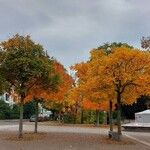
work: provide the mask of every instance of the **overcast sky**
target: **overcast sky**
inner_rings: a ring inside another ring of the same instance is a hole
[[[140,48],[140,40],[142,36],[150,36],[150,0],[0,0],[0,41],[7,39],[13,35],[17,33],[24,35],[30,34],[33,40],[41,44],[48,52],[50,56],[53,56],[62,63],[68,68],[72,64],[87,60],[89,56],[89,50],[97,47],[105,42],[127,42],[127,43]]]

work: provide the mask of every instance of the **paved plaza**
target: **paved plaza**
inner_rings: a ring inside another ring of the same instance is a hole
[[[123,131],[124,137],[124,141],[126,142],[117,143],[119,142],[113,142],[108,140],[107,136],[108,128],[88,127],[75,126],[69,125],[71,126],[65,126],[51,125],[40,123],[38,129],[40,133],[36,135],[31,133],[34,131],[34,123],[25,122],[24,125],[24,140],[17,140],[17,136],[18,126],[17,121],[7,121],[5,122],[1,121],[0,124],[0,133],[1,131],[0,140],[0,150],[55,150],[139,150],[137,149],[146,150],[150,150],[150,146],[148,145],[150,142],[150,133],[124,132]]]

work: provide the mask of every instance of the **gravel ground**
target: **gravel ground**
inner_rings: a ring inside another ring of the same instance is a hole
[[[31,133],[28,133],[24,134],[24,138],[23,140],[19,140],[18,141],[16,132],[2,132],[0,136],[0,149],[3,150],[52,150],[135,150],[139,149],[144,150],[150,150],[150,148],[135,142],[128,139],[124,139],[124,140],[125,141],[120,143],[108,140],[106,137],[100,136],[98,134],[72,133],[41,133],[36,135]]]
[[[107,135],[108,129],[106,128],[89,127],[71,126],[58,126],[40,125],[38,129],[40,133],[41,134],[33,134],[34,127],[33,124],[29,123],[25,123],[24,127],[25,135],[24,133],[24,138],[23,140],[19,140],[17,139],[17,135],[18,125],[6,125],[0,126],[0,150],[53,150],[139,150],[137,149],[146,150],[150,150],[150,147],[147,146],[135,141],[125,138],[122,143],[121,141],[120,143],[114,141],[108,140]]]

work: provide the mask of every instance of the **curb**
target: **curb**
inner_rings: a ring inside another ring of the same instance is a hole
[[[125,136],[138,142],[150,147],[150,143],[143,141],[129,135],[125,134],[124,133]]]

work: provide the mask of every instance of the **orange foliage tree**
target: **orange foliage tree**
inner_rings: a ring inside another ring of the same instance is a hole
[[[95,61],[95,59],[93,59],[84,64],[83,62],[70,67],[76,71],[77,80],[76,87],[71,91],[70,96],[71,94],[70,99],[74,100],[74,103],[79,105],[82,109],[85,109],[96,110],[97,117],[97,125],[99,125],[99,113],[100,109],[101,111],[108,110],[109,107],[108,102],[104,101],[107,99],[107,95],[109,94],[104,93],[105,88],[102,86],[100,81],[103,81],[97,76],[95,76],[98,72],[97,73],[92,70],[94,69],[93,65],[96,65],[93,61]],[[98,64],[97,63],[97,67],[100,65]],[[97,72],[97,70],[99,68],[95,69]],[[97,62],[99,63],[98,60]],[[101,84],[101,88],[100,86]]]
[[[124,47],[120,48],[112,49],[112,55],[111,53],[104,62],[100,69],[103,75],[107,76],[108,80],[112,82],[108,82],[113,88],[115,92],[117,104],[118,112],[118,134],[121,135],[121,118],[120,111],[121,103],[127,104],[131,104],[141,95],[146,93],[146,89],[148,88],[149,90],[149,70],[150,64],[149,53],[140,51],[140,50],[135,49],[123,48]]]
[[[67,95],[67,93],[71,88],[73,81],[71,77],[67,72],[63,66],[63,65],[58,62],[55,59],[54,61],[54,69],[56,74],[58,75],[60,79],[59,84],[49,85],[51,86],[42,87],[39,85],[37,85],[33,86],[27,94],[26,98],[24,99],[27,101],[29,101],[33,99],[36,100],[37,103],[41,101],[44,102],[44,107],[48,108],[52,108],[54,103],[61,104],[62,106],[65,102],[65,99]],[[35,129],[36,134],[37,132],[37,126],[38,110],[36,109],[36,116]],[[53,78],[53,83],[55,83],[54,79]],[[38,104],[35,105],[37,106],[36,108],[38,108]],[[55,87],[54,89],[54,85],[58,85]],[[58,81],[57,79],[56,82]]]
[[[149,83],[150,73],[149,75],[150,65],[150,56],[148,52],[144,52],[136,49],[126,47],[122,47],[118,48],[113,47],[110,54],[106,55],[105,51],[102,49],[94,49],[91,51],[91,55],[90,60],[85,63],[78,64],[73,67],[73,68],[76,72],[77,77],[79,78],[79,82],[80,86],[84,89],[84,92],[87,98],[88,99],[93,102],[94,101],[98,103],[102,103],[104,101],[108,101],[111,99],[113,103],[117,103],[118,113],[118,133],[119,137],[118,137],[120,140],[121,130],[121,122],[120,107],[121,103],[124,104],[131,104],[142,94],[148,93],[150,88]]]
[[[64,67],[60,63],[55,60],[54,61],[54,68],[55,72],[59,77],[60,78],[59,85],[54,89],[51,88],[55,86],[49,87],[41,88],[41,86],[36,85],[33,87],[32,88],[27,94],[26,98],[25,98],[27,101],[37,97],[37,98],[41,99],[45,99],[45,101],[49,100],[53,100],[59,102],[63,102],[68,90],[71,88],[73,81],[71,77],[67,72]],[[56,81],[57,83],[57,80]]]

